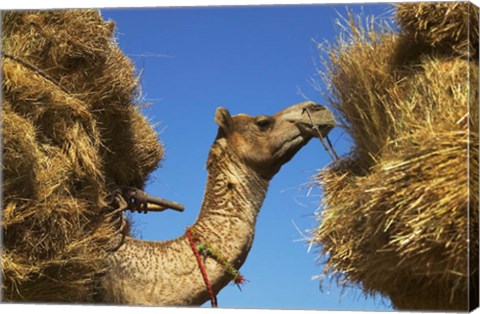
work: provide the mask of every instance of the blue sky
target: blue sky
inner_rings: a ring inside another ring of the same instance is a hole
[[[167,240],[183,234],[187,226],[193,224],[199,212],[207,175],[205,164],[208,152],[216,134],[217,127],[213,120],[215,109],[220,106],[228,108],[232,114],[245,113],[253,115],[274,113],[286,107],[308,99],[321,104],[328,104],[319,91],[312,87],[310,79],[319,80],[315,68],[319,61],[319,54],[315,42],[333,41],[340,30],[336,23],[340,15],[346,16],[346,5],[330,5],[215,7],[139,9],[102,9],[103,18],[116,21],[120,47],[134,62],[141,76],[143,100],[152,104],[142,111],[154,123],[166,150],[166,156],[160,169],[153,173],[147,187],[148,193],[183,203],[186,207],[185,213],[167,212],[159,214],[135,215],[135,224],[142,238],[148,240]],[[366,298],[358,288],[341,289],[335,282],[325,281],[320,291],[318,279],[311,280],[322,272],[316,247],[308,251],[308,231],[318,225],[313,213],[320,211],[321,190],[311,185],[313,175],[330,161],[319,140],[313,140],[274,177],[258,219],[254,245],[240,272],[249,280],[241,292],[235,285],[228,285],[218,294],[219,306],[225,308],[249,308],[347,310],[391,310],[390,300],[381,298]],[[367,14],[384,15],[393,8],[389,5],[366,4],[362,6],[350,4],[349,9]],[[333,130],[330,137],[339,153],[346,153],[351,144],[345,134],[339,130]]]

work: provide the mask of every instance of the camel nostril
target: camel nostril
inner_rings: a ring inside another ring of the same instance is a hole
[[[311,102],[310,102],[306,104],[305,105],[303,108],[302,113],[304,113],[307,111],[312,112],[310,113],[325,111],[325,110],[328,111],[328,108],[322,105]]]
[[[307,109],[314,111],[319,111],[328,110],[325,106],[318,104],[313,104]]]

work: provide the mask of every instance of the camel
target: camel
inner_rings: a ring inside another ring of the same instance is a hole
[[[324,137],[336,125],[333,115],[326,107],[309,102],[303,102],[287,108],[272,116],[259,115],[255,117],[244,114],[231,116],[227,109],[217,108],[214,121],[219,125],[218,133],[209,153],[207,164],[208,176],[206,188],[200,213],[195,223],[188,229],[194,237],[209,245],[222,255],[235,269],[239,269],[245,261],[253,242],[256,219],[264,199],[271,179],[311,138],[318,135],[314,130],[319,130]],[[137,305],[170,306],[200,305],[209,300],[209,294],[187,235],[185,234],[176,239],[167,241],[145,241],[127,237],[121,247],[108,258],[108,271],[101,279],[100,303]],[[215,295],[232,280],[232,276],[214,258],[205,257],[204,264],[212,289]]]

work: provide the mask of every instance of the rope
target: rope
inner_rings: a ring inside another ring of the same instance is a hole
[[[206,270],[201,258],[200,254],[197,248],[197,246],[189,229],[187,229],[186,234],[188,238],[189,242],[190,245],[195,256],[207,289],[210,296],[211,305],[212,307],[216,307],[218,306],[217,299],[210,284]]]
[[[12,55],[1,50],[0,54],[4,57],[12,60],[20,64],[30,70],[34,72],[46,80],[55,85],[59,88],[65,93],[69,95],[71,95],[71,93],[57,81],[48,75],[47,73],[28,62],[17,56]]]
[[[123,198],[117,194],[115,195],[111,194],[106,201],[110,203],[110,208],[116,208],[111,212],[105,215],[105,218],[113,220],[115,216],[120,216],[115,220],[120,220],[120,229],[114,232],[115,237],[119,234],[121,235],[121,239],[116,246],[106,251],[111,252],[116,252],[125,242],[126,237],[128,232],[127,223],[124,213],[122,213],[126,210],[127,205]],[[118,221],[111,221],[112,224],[116,224]]]

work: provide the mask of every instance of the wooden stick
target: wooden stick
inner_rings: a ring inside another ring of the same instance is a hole
[[[161,198],[148,195],[147,198],[147,204],[148,202],[147,209],[149,211],[160,211],[169,208],[178,211],[183,212],[185,208],[183,205],[173,201],[171,201]]]
[[[136,211],[146,213],[150,211],[162,211],[169,208],[178,211],[182,212],[185,208],[182,204],[157,197],[151,196],[142,190],[134,187],[124,186],[118,186],[120,194],[126,203],[126,209],[135,212]]]

